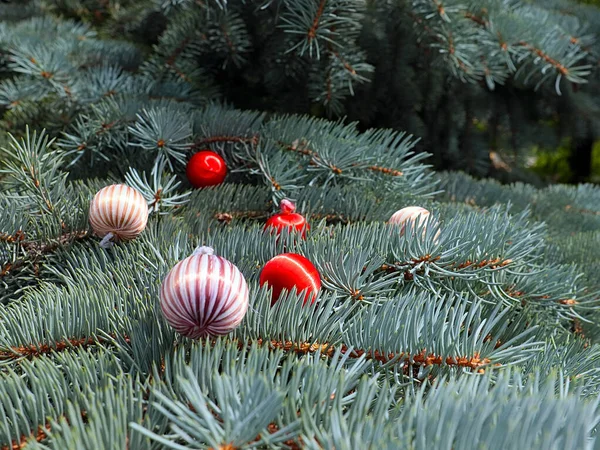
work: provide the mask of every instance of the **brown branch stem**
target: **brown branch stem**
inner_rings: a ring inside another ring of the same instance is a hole
[[[48,432],[51,428],[49,422],[44,425],[38,427],[36,432],[29,435],[22,435],[19,441],[13,440],[11,444],[0,446],[0,450],[19,450],[25,448],[27,445],[27,443],[31,437],[35,437],[36,442],[40,442],[47,438]]]
[[[554,67],[563,75],[568,75],[569,71],[566,67],[556,60],[552,58],[540,49],[524,41],[519,41],[518,45],[525,47],[533,53],[541,58],[545,61],[550,64]]]
[[[455,366],[469,368],[480,371],[482,367],[487,365],[491,362],[489,358],[482,358],[478,352],[470,356],[448,356],[445,358],[439,355],[433,353],[429,353],[424,349],[418,353],[414,354],[404,353],[391,353],[385,354],[378,351],[366,350],[358,349],[350,351],[347,346],[341,346],[342,353],[347,354],[351,357],[358,358],[364,355],[368,359],[386,363],[393,361],[397,363],[403,362],[407,362],[412,365],[420,365],[424,366],[439,365]],[[319,351],[324,355],[331,357],[335,352],[335,348],[329,344],[310,343],[308,342],[298,343],[289,341],[263,340],[259,339],[258,344],[267,346],[274,349],[280,349],[286,352],[293,352],[297,354],[307,354]]]
[[[250,143],[254,145],[257,145],[259,141],[258,135],[249,137],[239,136],[213,136],[205,138],[198,140],[194,143],[193,148],[198,148],[203,146],[212,144],[217,143]]]
[[[307,35],[310,41],[312,41],[316,36],[317,28],[318,30],[320,20],[324,11],[325,5],[327,0],[321,0],[311,27],[309,29],[307,33]]]

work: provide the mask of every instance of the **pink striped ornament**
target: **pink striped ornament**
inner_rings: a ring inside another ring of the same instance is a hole
[[[89,214],[89,221],[96,235],[103,238],[101,245],[105,246],[113,237],[117,240],[130,240],[135,238],[145,229],[148,218],[148,205],[146,199],[136,190],[126,185],[117,184],[105,187],[96,193],[90,205]]]
[[[166,320],[177,332],[191,339],[212,336],[226,335],[239,325],[247,312],[249,300],[249,290],[244,276],[234,264],[222,257],[213,255],[213,249],[209,247],[200,247],[189,257],[176,264],[167,275],[162,284],[160,294],[160,306]]]
[[[433,217],[430,217],[430,211],[424,208],[416,206],[409,206],[401,209],[393,214],[389,221],[390,224],[395,224],[401,226],[400,234],[404,234],[407,225],[414,227],[418,220],[421,226],[426,220],[433,224],[435,223]],[[438,230],[435,235],[434,240],[438,239],[441,230]],[[425,236],[425,229],[422,235]]]

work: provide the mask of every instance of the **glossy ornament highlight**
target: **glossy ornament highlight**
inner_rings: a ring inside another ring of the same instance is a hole
[[[225,162],[219,154],[208,150],[204,150],[196,153],[190,158],[186,168],[186,175],[191,184],[197,188],[218,185],[224,181],[227,173],[227,167]]]
[[[304,304],[310,299],[313,304],[321,287],[320,274],[312,262],[302,255],[291,253],[285,253],[276,256],[267,262],[261,271],[259,281],[261,286],[268,285],[272,288],[272,297],[271,306],[276,303],[284,289],[290,291],[295,287],[297,292],[305,291]]]

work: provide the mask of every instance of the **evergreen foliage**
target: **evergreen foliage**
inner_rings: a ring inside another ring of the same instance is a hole
[[[330,108],[344,104],[351,90],[378,72],[357,46],[373,28],[354,35],[356,22],[406,12],[394,2],[309,1],[293,2],[108,2],[99,16],[93,2],[66,0],[52,4],[0,5],[3,126],[12,132],[0,138],[0,448],[62,449],[263,448],[597,448],[600,381],[599,311],[600,191],[595,185],[535,187],[476,180],[462,173],[432,173],[424,153],[415,152],[417,139],[408,133],[380,128],[363,130],[355,123],[288,114],[237,109],[222,101],[228,85],[217,80],[238,73],[233,67],[256,64],[255,45],[276,46],[259,62],[271,68],[273,95],[293,105],[293,96],[278,95],[300,73],[307,97]],[[240,327],[226,337],[193,342],[175,334],[163,319],[158,302],[160,283],[175,263],[190,255],[197,245],[209,245],[243,271],[250,287],[250,308]],[[114,182],[126,182],[146,196],[151,212],[148,227],[137,239],[104,250],[87,225],[89,202],[98,189]],[[292,291],[271,307],[269,293],[257,279],[264,262],[285,251],[300,253],[315,263],[324,283],[316,304],[302,306],[302,295]],[[443,62],[457,71],[489,44],[490,30],[465,21],[448,21],[465,10],[449,3],[443,13],[420,1],[409,7],[447,41],[454,28],[469,26],[462,54],[444,55]],[[185,161],[195,151],[208,148],[221,154],[230,169],[226,184],[193,192],[184,177]],[[283,198],[292,198],[313,225],[305,241],[285,233],[279,238],[264,233],[261,226]],[[550,70],[552,88],[560,75],[549,65],[533,66],[530,49],[517,48],[505,59],[498,59],[488,84],[519,73],[539,82]],[[569,82],[581,82],[586,71],[584,47],[566,46],[556,34],[549,33],[544,48],[569,68]],[[403,235],[386,222],[397,209],[415,204],[428,208],[438,221],[424,221]],[[166,16],[169,24],[151,52],[137,40],[152,7]],[[286,37],[251,44],[249,23]],[[322,66],[332,72],[332,98],[317,88]],[[125,24],[132,41],[112,41],[110,32]],[[322,18],[311,39],[295,31],[313,26],[316,13]],[[466,81],[485,76],[482,67],[472,63]],[[496,8],[499,26],[515,26],[499,19],[513,10]],[[545,38],[535,29],[528,29],[531,38]],[[349,72],[342,61],[350,61],[357,73]]]
[[[417,148],[433,154],[432,162],[437,168],[466,170],[475,175],[493,174],[506,179],[522,179],[527,176],[519,170],[525,163],[531,145],[552,149],[570,140],[572,179],[581,182],[588,176],[592,145],[600,136],[599,107],[600,79],[598,70],[600,15],[599,8],[566,0],[535,2],[512,0],[461,1],[457,0],[395,0],[377,1],[333,0],[195,1],[191,0],[135,1],[62,0],[43,3],[43,8],[98,26],[101,36],[115,39],[126,35],[137,47],[115,42],[110,50],[103,42],[103,56],[109,55],[130,67],[140,64],[139,51],[146,55],[140,71],[156,82],[176,96],[223,97],[241,109],[267,110],[282,113],[306,113],[335,119],[345,117],[361,123],[361,129],[384,126],[423,137]],[[23,97],[19,86],[11,86],[5,101],[10,103]],[[64,60],[65,49],[58,49],[52,63]],[[73,69],[61,63],[61,72]],[[26,60],[21,70],[31,70]]]

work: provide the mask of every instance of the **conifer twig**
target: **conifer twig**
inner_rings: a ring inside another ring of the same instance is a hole
[[[56,351],[60,351],[75,347],[79,347],[84,348],[90,346],[99,342],[99,339],[88,337],[86,338],[73,338],[58,342],[53,345],[44,344],[38,345],[32,344],[27,346],[13,347],[9,350],[4,350],[0,351],[0,359],[11,359],[15,357],[19,358],[24,357],[30,358],[37,357]]]
[[[22,248],[33,254],[45,254],[55,250],[60,247],[70,244],[78,240],[83,240],[89,236],[89,230],[82,230],[80,231],[75,231],[66,233],[53,240],[46,242],[26,241],[25,239],[21,244]]]
[[[399,363],[404,362],[423,366],[438,365],[444,365],[479,369],[491,362],[489,358],[482,358],[478,352],[470,356],[449,356],[445,358],[439,355],[429,353],[424,349],[417,353],[411,354],[402,352],[396,354],[392,353],[384,354],[376,350],[354,349],[350,351],[348,346],[342,345],[341,352],[354,358],[358,358],[364,355],[368,359],[374,360],[384,363],[394,361]],[[100,337],[83,337],[81,338],[73,338],[57,342],[52,345],[46,344],[32,344],[27,346],[13,347],[9,350],[0,351],[0,359],[12,359],[24,357],[30,358],[37,357],[56,351],[61,351],[76,347],[86,347],[106,342]],[[334,346],[328,343],[282,341],[262,339],[257,339],[257,344],[267,346],[272,349],[279,349],[289,353],[295,353],[301,355],[313,353],[320,351],[322,355],[332,357],[335,352]],[[130,337],[124,336],[125,342],[130,342]],[[245,345],[240,341],[237,346],[241,348]],[[250,346],[252,341],[245,344]]]
[[[307,33],[307,38],[308,36],[309,41],[311,41],[316,38],[316,34],[318,29],[321,17],[323,14],[324,10],[327,0],[321,0],[311,27],[309,29]]]
[[[70,349],[75,347],[80,348],[84,348],[99,344],[104,344],[108,341],[100,337],[83,337],[79,338],[72,338],[57,342],[53,344],[33,344],[10,348],[10,350],[0,350],[0,360],[27,358],[34,358],[49,354],[53,352],[58,352]],[[129,343],[130,339],[127,335],[122,338]]]
[[[569,69],[559,62],[552,58],[547,54],[540,49],[524,41],[520,41],[518,44],[519,46],[523,46],[542,59],[553,66],[556,70],[564,76],[567,76],[569,73]]]
[[[35,437],[36,442],[41,442],[48,437],[48,431],[50,431],[51,427],[49,423],[42,426],[38,426],[36,434],[32,433],[28,435],[22,435],[19,441],[13,440],[11,444],[0,447],[0,450],[20,450],[26,448],[27,444],[31,437]]]
[[[217,143],[250,143],[254,145],[257,145],[259,141],[259,135],[255,135],[250,137],[238,136],[213,136],[200,139],[196,141],[192,146],[192,148],[200,148],[206,145]]]
[[[481,371],[483,366],[489,365],[492,361],[488,358],[481,358],[480,353],[475,353],[471,356],[449,356],[445,358],[439,355],[422,350],[418,353],[410,354],[402,352],[396,354],[392,353],[384,354],[378,351],[358,349],[349,350],[348,346],[342,345],[342,353],[347,354],[351,357],[358,358],[365,355],[366,359],[375,360],[383,363],[387,363],[393,361],[397,363],[410,362],[408,363],[425,366],[438,365],[444,365],[470,368],[476,370]],[[260,345],[266,345],[272,348],[280,349],[286,352],[293,352],[297,354],[304,354],[313,353],[320,351],[322,355],[332,357],[336,349],[331,345],[327,343],[322,344],[305,342],[300,343],[288,341],[264,340],[260,339],[256,342]]]
[[[488,25],[488,21],[470,12],[464,12],[464,17],[471,20],[476,23],[482,26],[486,26]],[[481,11],[485,13],[485,9]]]

